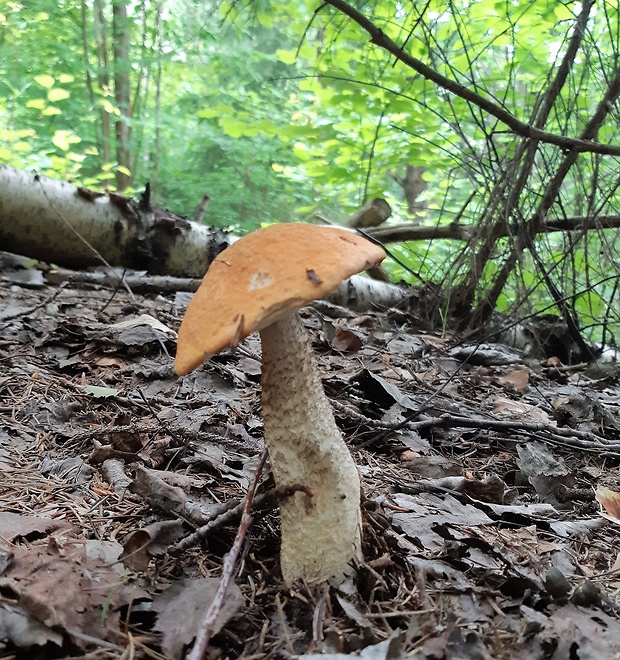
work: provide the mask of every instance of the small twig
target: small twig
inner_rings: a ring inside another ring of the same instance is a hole
[[[211,198],[207,193],[205,193],[198,208],[196,212],[195,221],[196,223],[200,224],[203,222],[205,214]]]
[[[575,448],[585,451],[603,452],[605,457],[620,457],[620,443],[588,431],[564,427],[557,427],[547,423],[539,422],[526,422],[518,420],[500,420],[477,417],[467,417],[445,414],[435,417],[423,417],[417,421],[412,421],[414,414],[408,414],[404,421],[391,426],[391,428],[356,445],[353,450],[360,450],[385,439],[396,431],[405,428],[417,431],[431,427],[456,428],[460,427],[500,431],[518,431],[535,436],[539,440],[547,443]]]
[[[101,648],[110,650],[111,651],[122,652],[127,650],[116,644],[111,643],[105,640],[84,633],[76,629],[66,627],[64,632],[80,640],[95,645]]]
[[[141,388],[137,389],[139,395],[149,410],[151,414],[159,424],[162,430],[172,438],[180,445],[179,450],[185,453],[187,445],[179,435],[165,422],[160,419],[157,414],[151,403],[147,398]],[[173,456],[169,460],[166,469],[169,469],[173,460],[178,456],[179,452],[175,452]],[[146,445],[143,449],[146,449]]]
[[[242,515],[245,502],[240,502],[227,507],[216,517],[210,520],[188,536],[169,548],[168,553],[173,556],[179,556],[188,549],[200,543],[213,533],[217,529],[231,523]],[[269,490],[253,498],[253,506],[254,510],[273,508],[283,499],[290,497],[296,492],[304,492],[311,497],[312,493],[303,485],[296,484]]]
[[[107,301],[99,311],[98,315],[102,315],[115,298],[117,294],[123,286],[128,287],[130,286],[125,280],[125,276],[127,272],[127,269],[124,269],[122,274],[112,292],[112,294]]]
[[[199,544],[216,530],[238,518],[243,512],[245,501],[239,502],[235,505],[233,499],[231,507],[224,510],[215,518],[209,521],[197,529],[191,534],[181,540],[169,548],[168,552],[172,556],[178,556],[188,549]],[[273,493],[269,492],[263,494],[255,499],[255,504],[270,496]]]
[[[8,312],[0,314],[0,322],[3,322],[24,316],[30,316],[30,315],[54,301],[58,297],[61,292],[69,283],[69,280],[61,283],[56,291],[50,296],[38,304],[28,309],[14,312]]]
[[[352,420],[362,424],[370,428],[374,428],[385,431],[388,430],[393,431],[392,426],[380,420],[373,419],[361,413],[351,406],[342,403],[336,400],[332,399],[331,404],[334,409],[342,415],[347,417]]]
[[[261,455],[255,473],[246,493],[241,520],[236,536],[230,551],[225,556],[222,569],[222,576],[215,596],[199,628],[194,646],[188,656],[188,660],[202,660],[213,632],[216,619],[221,612],[229,585],[233,578],[237,558],[252,520],[250,513],[252,502],[267,456],[266,448]]]
[[[416,422],[407,423],[407,428],[418,430],[432,426],[445,427],[457,427],[499,430],[520,430],[535,433],[546,432],[553,436],[559,436],[563,438],[578,438],[598,447],[606,449],[612,448],[616,450],[620,449],[620,444],[607,439],[592,432],[564,427],[556,427],[546,423],[538,422],[526,422],[515,420],[499,420],[476,417],[469,418],[445,414],[438,417],[429,417]]]

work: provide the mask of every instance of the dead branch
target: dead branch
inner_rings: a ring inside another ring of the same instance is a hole
[[[247,532],[252,522],[250,513],[253,498],[259,482],[267,456],[266,448],[260,456],[259,462],[245,496],[241,521],[232,547],[225,557],[222,570],[222,574],[218,589],[212,603],[208,609],[197,634],[195,643],[188,656],[188,660],[199,660],[203,658],[214,629],[215,621],[223,608],[226,594],[233,578],[236,562]]]
[[[452,223],[448,225],[434,226],[424,226],[409,224],[405,224],[371,228],[364,230],[367,235],[384,244],[408,241],[417,241],[439,239],[445,239],[468,242],[474,237],[474,228],[468,225]],[[616,215],[592,216],[580,216],[567,218],[549,219],[539,228],[538,233],[568,232],[620,228],[620,216]],[[504,223],[502,228],[497,230],[496,237],[512,236],[514,232]]]
[[[392,54],[400,61],[432,82],[480,108],[506,125],[517,135],[555,145],[577,153],[586,152],[610,155],[620,155],[620,146],[607,145],[594,142],[586,138],[572,138],[547,132],[521,121],[505,109],[477,93],[448,78],[406,52],[360,11],[343,0],[325,0],[324,4],[332,6],[348,16],[370,35],[371,42]]]
[[[501,431],[523,431],[537,434],[536,438],[540,440],[593,452],[598,454],[620,458],[620,444],[591,432],[567,427],[559,427],[540,422],[525,422],[517,420],[499,420],[476,417],[465,417],[450,415],[442,415],[438,417],[429,417],[415,421],[410,421],[405,424],[407,428],[418,431],[428,427],[473,428]]]

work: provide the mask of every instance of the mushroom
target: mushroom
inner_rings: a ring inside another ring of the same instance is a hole
[[[214,259],[189,305],[179,330],[175,369],[177,375],[186,375],[210,356],[228,347],[234,347],[252,332],[259,331],[262,345],[262,404],[265,440],[276,485],[281,488],[291,487],[291,494],[280,503],[281,521],[281,569],[284,580],[331,578],[336,583],[353,573],[354,562],[361,559],[360,475],[337,426],[316,367],[309,339],[297,311],[306,304],[335,290],[344,279],[381,262],[385,255],[382,249],[359,235],[339,228],[291,223],[285,223],[266,227],[242,237]]]

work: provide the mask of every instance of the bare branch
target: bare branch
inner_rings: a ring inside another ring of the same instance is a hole
[[[587,152],[611,155],[620,155],[620,146],[607,145],[594,142],[589,139],[577,138],[572,138],[547,132],[521,121],[505,109],[486,98],[443,75],[417,58],[407,53],[366,16],[343,0],[325,0],[325,4],[332,6],[348,16],[364,29],[371,36],[371,42],[392,54],[400,61],[432,82],[480,108],[506,125],[514,133],[522,137],[533,139],[558,146],[564,149],[579,152]]]

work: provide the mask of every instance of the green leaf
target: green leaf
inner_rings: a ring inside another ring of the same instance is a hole
[[[51,138],[54,145],[63,151],[68,151],[70,148],[70,144],[67,138],[66,131],[57,131],[55,135]]]
[[[252,126],[231,117],[225,117],[220,120],[220,125],[227,135],[234,138],[239,138],[244,135],[248,135],[252,133]]]
[[[117,389],[91,385],[85,385],[83,389],[86,393],[91,394],[96,398],[107,398],[118,395],[120,391]]]
[[[229,105],[216,105],[211,107],[202,109],[197,112],[197,116],[204,119],[219,118],[223,116],[233,115],[235,111],[233,107]]]
[[[58,76],[58,82],[62,84],[67,84],[73,82],[75,79],[73,75],[63,73]]]
[[[52,88],[55,83],[55,79],[51,76],[47,74],[42,74],[44,75],[35,76],[34,79],[38,84],[47,89]]]
[[[68,131],[64,130],[57,130],[52,138],[53,144],[57,147],[63,151],[69,151],[71,145],[81,142],[81,138],[78,136]]]
[[[54,106],[49,106],[43,109],[41,114],[45,116],[60,115],[62,114],[62,111],[58,108]]]
[[[43,99],[32,99],[26,103],[26,107],[41,110],[46,106],[46,101]]]
[[[50,102],[55,102],[66,99],[70,97],[70,93],[66,90],[62,88],[54,88],[49,90],[47,95]]]
[[[258,22],[263,26],[268,28],[272,27],[274,23],[274,19],[271,13],[259,11],[256,15]]]
[[[309,147],[304,143],[298,142],[293,145],[293,150],[295,154],[300,160],[305,161],[309,161],[312,157],[309,151]]]
[[[296,60],[297,56],[295,51],[290,50],[278,49],[276,52],[276,57],[282,62],[286,64],[293,64]]]

